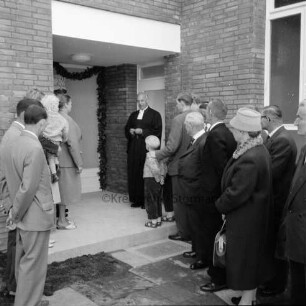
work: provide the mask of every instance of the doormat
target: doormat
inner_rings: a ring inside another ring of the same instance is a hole
[[[128,271],[130,266],[125,264],[102,252],[94,255],[85,255],[78,257],[68,259],[62,262],[54,262],[48,266],[47,275],[45,286],[44,295],[49,296],[53,294],[56,291],[63,288],[68,287],[75,283],[84,283],[93,280],[99,279]],[[0,282],[3,277],[3,272],[6,265],[6,253],[0,253]],[[10,300],[0,295],[0,305],[13,305]]]

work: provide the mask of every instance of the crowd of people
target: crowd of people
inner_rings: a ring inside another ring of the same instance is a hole
[[[241,296],[233,297],[232,302],[238,305],[256,305],[256,296],[272,296],[285,292],[290,277],[291,304],[306,305],[306,207],[305,203],[306,181],[305,163],[306,145],[301,151],[299,159],[296,165],[297,149],[296,144],[290,133],[284,128],[281,109],[277,106],[266,106],[261,112],[255,107],[241,107],[229,123],[229,129],[224,122],[227,115],[227,105],[221,100],[202,101],[188,93],[180,93],[176,100],[178,114],[172,121],[168,139],[164,147],[160,148],[161,126],[159,115],[148,106],[148,98],[144,92],[138,96],[139,110],[132,114],[126,126],[126,135],[128,139],[128,152],[129,186],[137,185],[142,201],[136,207],[144,205],[147,211],[148,219],[144,226],[158,228],[164,220],[170,222],[176,221],[177,233],[168,237],[173,240],[191,241],[191,250],[182,255],[187,258],[195,258],[189,268],[193,270],[208,268],[207,273],[210,277],[210,282],[200,286],[200,290],[207,292],[214,292],[227,288],[240,292]],[[225,267],[214,265],[213,256],[215,236],[225,223],[226,243]],[[299,106],[295,123],[298,129],[298,134],[306,136],[306,101],[302,101]],[[166,215],[162,216],[161,202],[165,202]],[[138,171],[130,175],[136,161]],[[132,200],[134,191],[131,187],[129,191]],[[150,115],[146,116],[147,109],[155,116]],[[137,145],[138,149],[130,149]],[[168,178],[168,186],[164,185]]]
[[[67,212],[66,205],[70,205],[80,201],[81,193],[81,185],[80,174],[82,170],[82,160],[80,147],[81,133],[79,126],[69,115],[72,105],[71,97],[63,90],[55,93],[46,95],[37,89],[29,90],[23,99],[18,102],[16,110],[17,117],[3,136],[0,147],[0,213],[8,214],[7,223],[8,233],[7,256],[7,266],[5,275],[6,287],[2,293],[14,300],[14,306],[49,305],[48,301],[42,299],[47,270],[48,248],[52,247],[55,241],[50,238],[50,233],[56,228],[60,230],[71,230],[76,228],[75,223],[67,218]]]
[[[306,146],[303,147],[297,161],[297,147],[290,133],[284,128],[281,109],[277,106],[266,106],[259,112],[255,107],[241,107],[229,121],[229,127],[225,123],[228,110],[226,104],[219,99],[206,101],[187,93],[180,93],[176,99],[178,115],[173,118],[167,141],[161,148],[162,121],[160,114],[149,106],[148,95],[139,92],[137,99],[139,109],[131,114],[125,127],[125,132],[128,142],[128,187],[131,206],[145,208],[149,217],[144,226],[157,229],[164,222],[176,222],[177,233],[168,237],[172,240],[191,241],[191,249],[182,255],[195,261],[189,266],[191,270],[206,269],[211,281],[200,286],[202,292],[214,292],[227,288],[240,292],[242,296],[232,297],[232,303],[242,305],[256,305],[256,295],[271,296],[285,292],[290,278],[291,304],[306,305],[306,207],[305,203],[306,181]],[[17,105],[16,111],[17,117],[3,137],[0,147],[0,213],[7,213],[8,238],[6,282],[6,293],[15,296],[15,306],[49,305],[47,301],[41,301],[46,277],[48,249],[53,244],[49,234],[55,227],[60,230],[71,230],[76,228],[75,223],[66,217],[67,211],[66,206],[80,201],[82,162],[80,143],[81,131],[78,125],[69,115],[72,105],[71,97],[64,92],[46,95],[37,90],[31,90]],[[213,259],[215,237],[224,224],[226,236],[226,267],[215,266]],[[306,137],[306,101],[302,101],[299,106],[295,123],[299,134]],[[60,200],[54,200],[56,189],[57,185]],[[54,213],[54,203],[58,203],[58,214]],[[162,216],[162,201],[165,206],[166,215]]]

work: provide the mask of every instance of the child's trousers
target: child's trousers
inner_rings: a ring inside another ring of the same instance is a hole
[[[162,216],[161,195],[162,189],[162,185],[161,187],[160,183],[156,182],[154,178],[144,178],[145,203],[145,207],[148,215],[148,219],[157,219],[157,218]]]

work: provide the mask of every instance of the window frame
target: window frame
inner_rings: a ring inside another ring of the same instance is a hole
[[[265,46],[265,65],[264,100],[264,106],[269,106],[270,90],[271,64],[271,22],[274,20],[299,14],[301,15],[300,52],[300,67],[299,98],[299,102],[306,98],[306,36],[306,2],[303,2],[277,8],[274,7],[274,0],[267,0],[266,13],[266,23]],[[298,129],[291,123],[285,125],[287,129],[292,130]]]

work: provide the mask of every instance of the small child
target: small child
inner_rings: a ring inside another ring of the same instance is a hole
[[[149,221],[145,223],[146,228],[147,227],[155,228],[161,225],[161,220],[162,212],[161,199],[162,187],[166,173],[166,165],[162,161],[158,163],[157,158],[149,157],[148,152],[145,161],[143,174],[144,180],[145,202],[145,206],[148,216]],[[145,138],[146,148],[148,151],[152,151],[158,149],[160,145],[160,140],[155,136],[151,135]]]
[[[59,180],[58,175],[59,163],[58,158],[58,154],[60,151],[60,143],[67,140],[69,126],[67,120],[63,116],[59,114],[59,99],[54,95],[45,95],[42,99],[41,103],[42,103],[46,110],[48,115],[47,124],[42,136],[40,137],[40,141],[45,152],[51,173],[51,180],[53,184]]]

